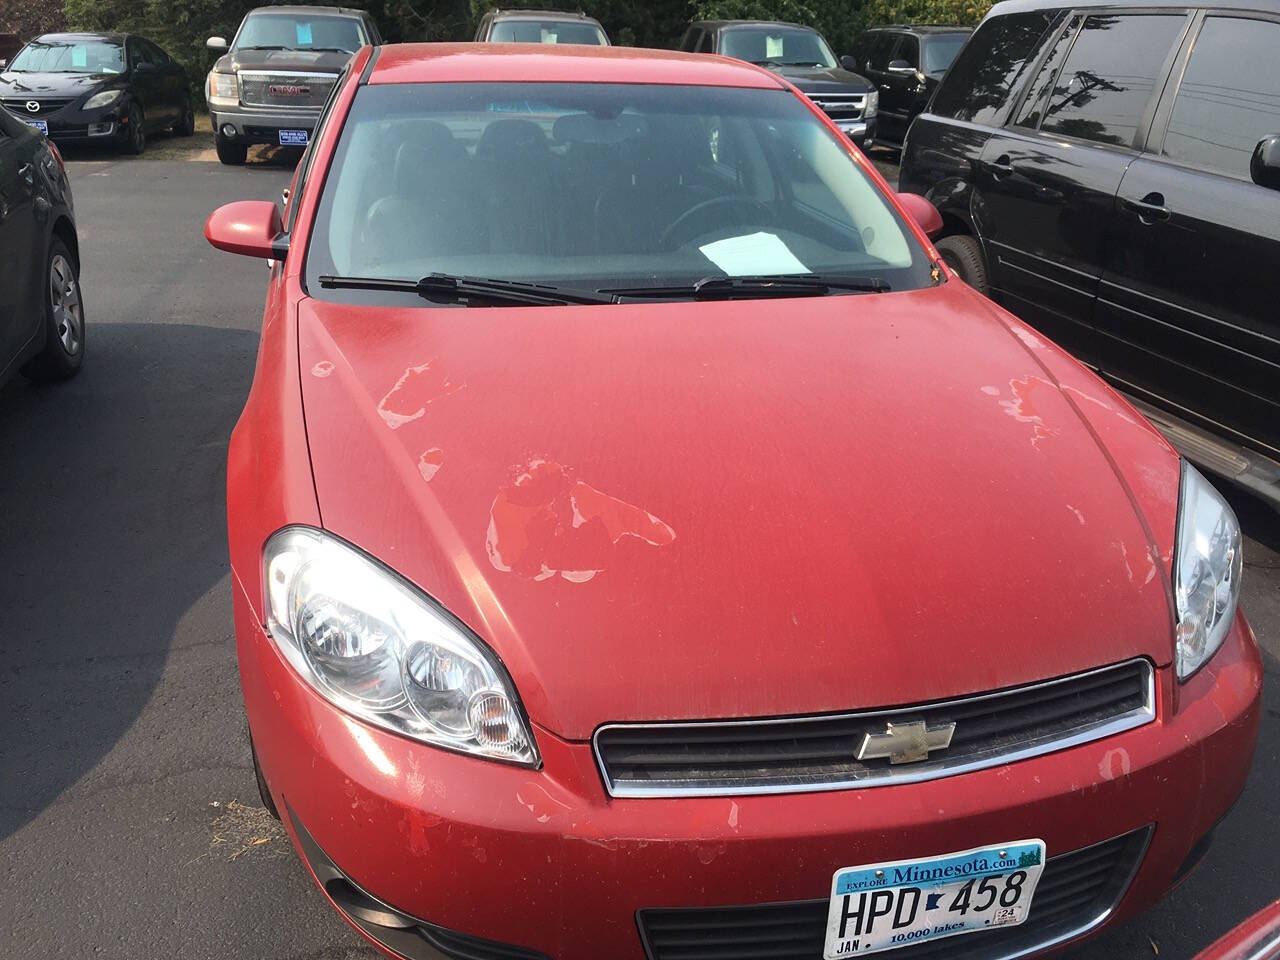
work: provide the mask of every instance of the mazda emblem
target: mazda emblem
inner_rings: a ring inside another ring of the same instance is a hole
[[[38,113],[40,109],[40,103],[35,100],[30,100],[25,103],[26,110],[30,113]]]

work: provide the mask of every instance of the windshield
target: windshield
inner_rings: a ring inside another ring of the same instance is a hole
[[[91,39],[61,40],[42,38],[31,42],[17,54],[7,69],[16,72],[78,73],[117,74],[123,72],[125,67],[122,42],[95,38]]]
[[[307,286],[314,296],[362,298],[376,293],[320,290],[318,277],[329,275],[417,279],[433,273],[556,284],[585,289],[673,286],[711,277],[814,273],[828,278],[874,276],[897,290],[931,283],[928,259],[878,189],[852,160],[847,143],[834,136],[799,99],[788,91],[659,85],[534,83],[518,84],[430,84],[363,85],[355,97],[326,179],[307,258]]]
[[[776,26],[733,27],[722,32],[721,51],[723,55],[766,66],[786,65],[831,68],[836,66],[836,61],[825,40],[815,31],[799,28]]]
[[[247,17],[235,41],[234,49],[338,50],[353,53],[368,42],[361,22],[358,18],[336,16],[264,13],[255,13]]]
[[[578,21],[507,19],[493,23],[489,38],[491,42],[504,43],[509,42],[530,43],[596,45],[608,45],[608,41],[601,29],[595,24]]]
[[[924,73],[938,73],[945,72],[950,66],[968,38],[969,34],[965,33],[939,35],[930,37],[925,45],[924,56]]]

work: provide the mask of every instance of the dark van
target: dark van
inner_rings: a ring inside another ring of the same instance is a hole
[[[1231,7],[1152,0],[1050,6],[1033,0],[1008,0],[995,6],[960,53],[926,110],[913,124],[903,151],[900,189],[926,194],[943,213],[945,228],[938,250],[961,276],[1077,354],[1130,397],[1190,459],[1240,482],[1280,506],[1280,55],[1280,12],[1272,0],[1231,0]]]

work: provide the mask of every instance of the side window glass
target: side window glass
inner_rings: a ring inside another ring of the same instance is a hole
[[[918,69],[920,64],[918,45],[918,40],[912,36],[903,36],[898,47],[891,57],[892,60],[904,60],[911,67]]]
[[[1250,182],[1250,160],[1256,144],[1264,137],[1280,132],[1280,26],[1274,22],[1225,17],[1208,17],[1197,39],[1176,97],[1163,150],[1172,159]]]
[[[952,65],[929,110],[935,115],[979,123],[991,122],[1007,102],[1027,64],[1033,60],[1041,47],[1043,38],[1057,15],[1057,11],[1041,11],[1011,14],[986,20],[969,40]]]
[[[169,65],[169,57],[158,46],[148,41],[145,44],[148,55],[152,62],[161,67]]]
[[[324,132],[339,94],[347,81],[349,68],[341,73],[332,88],[299,164],[295,190],[289,199],[284,230],[287,234],[292,231],[300,199],[307,182],[316,145]]]
[[[1071,18],[1066,28],[1052,47],[1036,77],[1032,82],[1027,96],[1019,109],[1015,124],[1035,129],[1044,115],[1044,106],[1051,92],[1055,80],[1083,18],[1079,16]]]
[[[882,33],[875,35],[870,48],[867,65],[868,70],[883,72],[887,69],[890,52],[896,44],[897,37],[891,34]]]
[[[1049,96],[1040,129],[1103,144],[1131,146],[1158,83],[1163,83],[1163,68],[1174,41],[1186,23],[1183,15],[1105,15],[1087,17]]]
[[[697,48],[697,52],[714,53],[714,38],[712,32],[706,30],[702,35],[699,44]]]

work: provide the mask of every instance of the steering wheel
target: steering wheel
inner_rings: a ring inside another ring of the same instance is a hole
[[[673,249],[693,238],[709,232],[717,226],[744,224],[754,222],[766,223],[772,218],[770,209],[763,203],[751,198],[734,195],[721,195],[699,202],[678,216],[660,235],[659,244],[663,249]],[[697,231],[688,231],[688,226],[700,217],[722,219],[723,223],[713,223],[707,226],[699,223]],[[686,231],[690,236],[682,236]]]

